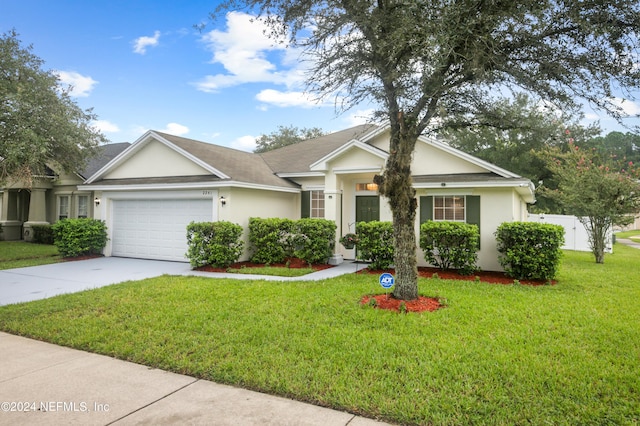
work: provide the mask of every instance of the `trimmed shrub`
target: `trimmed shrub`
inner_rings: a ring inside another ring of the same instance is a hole
[[[470,275],[476,270],[477,254],[479,247],[479,226],[460,222],[442,221],[427,221],[420,226],[420,246],[424,253],[425,261],[441,269],[454,269],[463,275]]]
[[[265,264],[280,263],[284,262],[286,258],[293,255],[293,231],[294,221],[290,219],[274,218],[262,219],[264,218],[249,218],[249,237],[250,249],[252,253],[251,258],[252,262]]]
[[[386,269],[393,265],[394,259],[394,246],[393,227],[391,222],[370,221],[372,222],[360,222],[356,224],[356,233],[358,237],[357,254],[357,258],[366,261],[370,262],[369,268],[374,269]]]
[[[294,222],[292,243],[294,251],[293,255],[309,264],[327,263],[328,259],[331,255],[335,246],[335,239],[336,225],[334,221],[324,219],[310,218],[304,218]]]
[[[240,258],[244,247],[244,241],[241,240],[243,229],[240,225],[224,221],[218,222],[191,222],[187,227],[187,239],[188,251],[186,255],[189,259],[191,266],[195,268],[207,265],[219,268],[225,268],[234,263]]]
[[[42,225],[34,225],[30,228],[33,230],[33,242],[41,244],[54,244],[54,238],[53,231],[50,224],[44,224]]]
[[[89,218],[80,218],[76,219],[65,219],[57,222],[51,226],[54,237],[54,243],[60,253],[64,257],[76,257],[86,255],[101,254],[108,240],[106,226],[104,222],[100,220]]]
[[[554,278],[558,270],[560,260],[562,253],[560,248],[564,242],[564,230],[562,226],[558,225],[529,222],[508,222],[500,225],[495,233],[498,244],[499,260],[508,276],[518,279],[550,280]]]

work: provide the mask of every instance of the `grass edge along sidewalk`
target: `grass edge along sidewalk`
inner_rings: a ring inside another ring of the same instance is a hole
[[[566,252],[556,286],[499,285],[438,279],[420,279],[420,294],[445,299],[447,307],[431,313],[401,314],[364,307],[358,303],[362,295],[382,292],[376,277],[351,275],[318,282],[267,282],[167,276],[0,308],[0,330],[226,384],[230,384],[402,424],[520,424],[524,423],[593,424],[633,424],[640,421],[640,359],[637,354],[640,347],[640,291],[639,250],[617,245],[614,255],[607,255],[604,265],[595,264],[590,253]]]

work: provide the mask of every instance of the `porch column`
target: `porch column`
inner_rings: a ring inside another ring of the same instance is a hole
[[[12,241],[15,240],[20,240],[22,237],[21,228],[22,230],[22,222],[17,219],[17,194],[15,190],[11,190],[7,188],[2,193],[2,205],[0,215],[0,225],[2,225],[2,233],[0,233],[0,240]]]
[[[34,225],[50,224],[46,220],[46,189],[32,188],[31,191],[29,210],[28,221],[23,224],[23,237],[25,241],[33,241],[34,233],[32,227]]]

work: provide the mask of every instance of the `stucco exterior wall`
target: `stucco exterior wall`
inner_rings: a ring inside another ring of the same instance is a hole
[[[298,194],[275,191],[268,191],[252,189],[238,188],[224,188],[219,190],[219,197],[224,197],[227,203],[223,207],[218,200],[218,204],[219,220],[232,222],[240,225],[244,228],[243,239],[245,242],[245,250],[240,260],[247,260],[250,254],[249,239],[248,241],[249,233],[248,227],[250,218],[254,217],[263,218],[279,218],[300,219],[300,195]]]
[[[102,178],[108,179],[131,178],[158,177],[201,175],[211,174],[210,172],[199,166],[192,161],[160,142],[156,141],[151,141],[141,148],[135,155],[131,156],[128,160],[111,171]]]
[[[520,211],[521,207],[520,200],[512,189],[508,188],[503,189],[481,188],[462,188],[460,189],[443,189],[419,190],[417,196],[437,195],[444,196],[458,196],[471,195],[480,196],[480,250],[478,254],[478,266],[484,270],[498,271],[503,270],[498,260],[497,245],[494,234],[500,224],[520,219]],[[422,250],[418,248],[418,261],[420,266],[427,266]],[[416,219],[416,241],[419,241],[419,213]]]
[[[425,143],[418,141],[416,145],[416,149],[414,153],[412,165],[412,173],[415,175],[427,175],[457,173],[483,173],[487,170],[446,152],[435,148]]]
[[[378,156],[360,149],[353,148],[331,162],[331,168],[334,170],[355,169],[355,170],[363,168],[380,168],[381,171],[384,164],[384,160]]]

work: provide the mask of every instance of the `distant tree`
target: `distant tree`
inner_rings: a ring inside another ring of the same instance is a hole
[[[595,148],[601,155],[610,156],[622,160],[624,164],[631,162],[634,164],[640,164],[640,135],[628,132],[626,133],[615,131],[604,136],[592,138],[579,145],[584,148]]]
[[[542,193],[555,200],[570,214],[577,216],[589,233],[589,242],[597,263],[603,263],[606,237],[608,231],[615,225],[622,226],[633,222],[635,216],[640,210],[640,184],[638,180],[640,172],[636,165],[631,162],[624,164],[621,160],[600,154],[596,149],[582,149],[570,141],[567,152],[561,152],[557,147],[553,148],[544,155],[548,167],[553,173],[557,183],[557,189],[541,188]]]
[[[266,135],[262,135],[256,139],[257,148],[253,152],[260,153],[272,150],[300,142],[306,140],[322,136],[326,134],[322,129],[316,127],[310,128],[300,128],[293,126],[285,126],[279,125],[278,130]]]
[[[309,65],[308,88],[322,97],[334,96],[339,106],[349,108],[366,101],[378,104],[378,117],[389,123],[390,133],[389,153],[383,173],[373,179],[390,206],[394,232],[396,284],[392,295],[402,301],[418,298],[417,251],[415,232],[417,202],[412,180],[411,163],[418,138],[421,134],[451,124],[472,123],[504,93],[526,91],[561,106],[576,105],[582,98],[620,118],[622,109],[613,101],[613,87],[630,90],[640,87],[640,69],[637,65],[640,31],[640,4],[635,0],[560,1],[556,0],[448,0],[225,0],[217,10],[243,9],[259,13],[268,24],[274,38],[287,38],[290,45],[301,48]]]
[[[33,176],[44,174],[46,167],[51,166],[70,172],[82,169],[87,159],[94,154],[97,146],[106,139],[89,124],[97,117],[89,110],[81,110],[69,96],[69,88],[63,88],[56,74],[43,69],[43,61],[31,52],[32,47],[22,48],[15,30],[0,35],[0,183],[10,178],[30,182]]]
[[[542,180],[548,186],[555,187],[552,174],[539,154],[551,147],[559,147],[563,150],[567,149],[568,133],[573,142],[582,145],[601,133],[597,125],[585,127],[579,124],[582,114],[571,110],[559,112],[543,107],[529,95],[520,93],[515,95],[513,100],[504,99],[496,102],[491,109],[478,115],[473,125],[452,126],[442,130],[441,134],[451,146],[529,179],[536,184]],[[540,195],[531,210],[548,213],[561,213],[560,208],[552,200]]]

